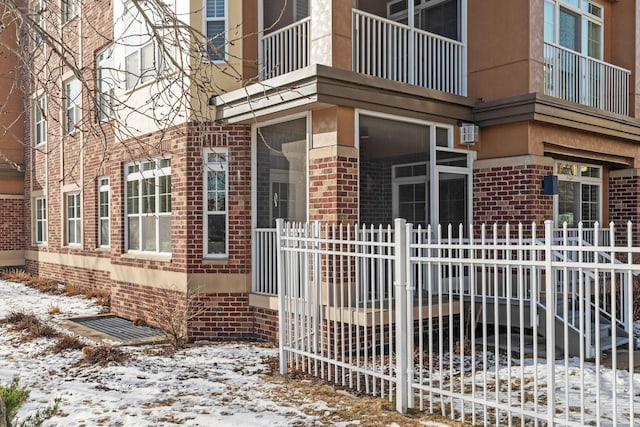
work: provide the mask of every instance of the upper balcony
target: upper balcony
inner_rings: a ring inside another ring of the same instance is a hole
[[[544,94],[568,101],[622,115],[629,115],[629,82],[631,71],[579,53],[567,48],[551,43],[545,42],[544,47]]]
[[[349,1],[350,22],[342,22],[342,27],[351,26],[351,32],[347,36],[351,44],[333,44],[330,49],[350,49],[351,59],[350,69],[355,72],[462,96],[467,96],[466,0],[418,0],[414,1],[400,0],[394,1],[372,0],[360,3],[361,9],[351,8]],[[307,12],[318,0],[286,2],[280,9],[267,2],[262,5],[263,15],[261,21],[259,47],[259,60],[262,79],[279,76],[305,67],[314,63],[323,63],[322,53],[326,50],[322,38],[332,27],[319,12],[311,16]]]

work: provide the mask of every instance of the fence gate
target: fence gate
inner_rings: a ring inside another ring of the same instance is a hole
[[[640,272],[640,266],[633,261],[639,249],[631,247],[631,224],[617,236],[613,225],[608,229],[554,230],[551,220],[539,231],[534,224],[514,227],[498,225],[451,229],[416,229],[402,220],[396,220],[393,227],[365,227],[277,222],[277,276],[279,303],[281,372],[300,370],[346,387],[394,401],[399,412],[414,408],[477,424],[510,425],[536,424],[579,426],[590,424],[633,425],[640,417],[640,376],[634,369],[633,308],[632,287]],[[616,246],[616,235],[619,241],[627,238],[627,245]]]

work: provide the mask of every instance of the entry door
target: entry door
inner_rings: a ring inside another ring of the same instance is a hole
[[[402,218],[416,226],[421,225],[425,228],[428,222],[429,206],[428,188],[429,189],[428,167],[426,162],[414,163],[397,165],[393,166],[393,203],[392,205],[394,218]]]

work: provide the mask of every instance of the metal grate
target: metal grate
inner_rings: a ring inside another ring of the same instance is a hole
[[[72,321],[86,327],[111,336],[121,340],[132,340],[158,337],[162,337],[162,332],[155,328],[147,326],[135,326],[131,320],[116,316],[103,316],[99,317],[78,319],[72,319]]]

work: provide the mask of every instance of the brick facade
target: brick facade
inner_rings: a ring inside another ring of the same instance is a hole
[[[542,187],[543,177],[552,174],[553,169],[550,165],[528,165],[498,166],[475,169],[473,175],[473,224],[510,223],[514,225],[521,223],[526,225],[534,222],[540,225],[553,216],[553,196],[545,195]]]
[[[332,223],[355,224],[358,220],[358,158],[337,156],[333,158],[315,158],[310,160],[309,165],[309,221],[319,220]]]
[[[22,198],[4,198],[0,195],[0,227],[0,251],[8,251],[21,250],[24,248],[22,224],[25,218],[24,211],[24,202]]]

